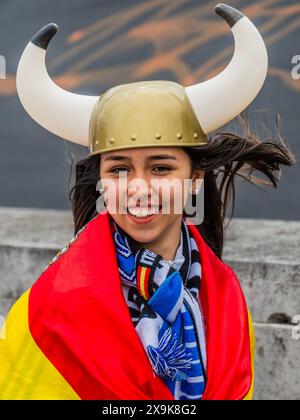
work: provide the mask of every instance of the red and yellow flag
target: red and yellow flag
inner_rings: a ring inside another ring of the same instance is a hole
[[[89,399],[112,400],[170,400],[174,399],[164,381],[154,374],[149,360],[136,332],[121,288],[114,245],[110,229],[109,214],[99,214],[88,223],[75,241],[44,271],[31,288],[12,307],[6,322],[6,338],[0,341],[0,399]],[[207,343],[207,383],[203,399],[218,399],[239,400],[252,398],[254,370],[254,349],[255,341],[251,318],[242,291],[235,273],[213,253],[194,226],[190,227],[200,251],[202,270],[200,297],[206,321]]]

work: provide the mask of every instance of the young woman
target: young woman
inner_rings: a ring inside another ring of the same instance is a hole
[[[226,210],[236,175],[245,176],[249,181],[253,170],[261,171],[276,188],[278,180],[275,175],[282,165],[291,165],[296,161],[283,140],[279,143],[271,139],[261,141],[253,135],[244,119],[244,137],[228,133],[210,134],[242,112],[260,91],[267,73],[267,54],[263,40],[254,25],[240,12],[226,5],[218,5],[215,10],[230,26],[235,38],[235,53],[229,66],[218,76],[206,82],[187,87],[168,81],[147,81],[116,86],[97,98],[74,95],[61,89],[50,80],[45,67],[46,47],[58,28],[54,24],[47,25],[30,42],[23,53],[17,72],[18,94],[25,108],[36,121],[62,138],[88,146],[91,154],[76,164],[76,181],[70,193],[74,212],[75,236],[53,259],[30,289],[18,300],[11,310],[6,323],[6,340],[0,341],[0,398],[15,399],[116,399],[173,400],[226,399],[239,400],[252,398],[254,373],[254,334],[250,314],[237,278],[232,269],[222,261],[223,233]],[[195,212],[204,204],[203,222],[195,226],[185,208],[190,196],[196,204]],[[204,180],[204,203],[200,199],[199,180]]]

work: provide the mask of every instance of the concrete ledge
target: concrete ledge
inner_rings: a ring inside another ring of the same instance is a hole
[[[73,235],[73,221],[71,212],[67,211],[47,210],[41,209],[19,208],[0,208],[0,244],[15,247],[39,248],[54,249],[60,249],[64,243],[68,241]]]
[[[289,325],[263,324],[255,324],[256,346],[255,375],[255,389],[254,398],[258,400],[300,400],[300,340],[293,339],[292,331],[293,327]]]
[[[300,340],[292,339],[292,329],[291,318],[300,312],[300,222],[294,222],[244,219],[234,219],[227,230],[223,257],[225,262],[234,270],[240,281],[255,323],[256,341],[256,366],[255,399],[300,399]],[[53,256],[73,237],[73,222],[71,212],[65,211],[32,209],[0,208],[0,315],[6,315],[10,307],[19,296],[34,283]]]
[[[228,259],[251,260],[273,264],[276,263],[292,263],[290,264],[300,263],[300,221],[294,221],[273,220],[259,219],[242,219],[236,218],[232,220],[227,231],[227,238],[225,250],[225,254]]]
[[[225,262],[233,269],[238,276],[244,292],[253,317],[258,322],[273,322],[278,318],[289,320],[295,315],[300,313],[300,263],[290,263],[277,261],[272,263],[270,262],[261,262],[249,259],[245,260],[241,259],[237,256],[235,260],[224,258]]]
[[[32,285],[42,272],[48,263],[54,256],[73,236],[73,221],[71,213],[67,211],[19,208],[0,208],[0,297],[8,299],[17,299],[20,294]],[[5,306],[7,310],[8,303]]]
[[[36,245],[33,247],[24,245],[20,246],[14,245],[0,245],[0,297],[11,299],[17,299],[23,291],[30,287],[39,276],[48,263],[61,248],[40,248]]]
[[[228,228],[223,256],[224,260],[237,274],[241,283],[254,319],[258,322],[271,322],[280,317],[287,320],[300,313],[300,222],[278,221],[274,221],[261,219],[257,220],[245,219],[234,219]]]

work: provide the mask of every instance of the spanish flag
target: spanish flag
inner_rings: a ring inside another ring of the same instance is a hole
[[[108,212],[93,218],[49,264],[33,285],[13,306],[6,321],[5,338],[0,340],[0,399],[18,400],[43,399],[128,400],[174,400],[173,396],[163,380],[154,374],[148,358],[133,325],[121,286]],[[207,384],[202,400],[240,400],[252,398],[254,371],[254,334],[250,315],[238,280],[233,270],[218,258],[204,241],[195,226],[190,225],[191,230],[199,249],[202,265],[202,274],[200,296],[206,322],[207,358]]]

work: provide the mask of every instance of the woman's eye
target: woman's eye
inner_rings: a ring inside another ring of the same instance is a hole
[[[155,172],[166,172],[171,170],[171,168],[163,166],[156,166],[158,167],[154,167],[153,170]]]
[[[124,167],[117,167],[115,168],[110,169],[110,170],[111,173],[121,175],[127,175],[129,171],[129,169]],[[152,171],[156,173],[164,173],[170,171],[171,171],[171,169],[170,167],[162,166],[157,166],[153,168],[152,167]]]
[[[114,168],[110,170],[110,172],[115,174],[124,175],[128,173],[126,172],[130,171],[126,168],[122,167],[116,167],[118,168]]]

